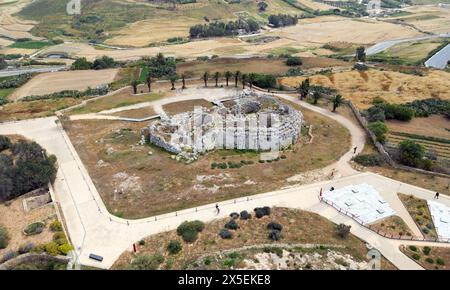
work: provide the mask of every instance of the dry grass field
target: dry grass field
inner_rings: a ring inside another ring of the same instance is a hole
[[[116,116],[128,118],[133,118],[140,119],[156,115],[156,113],[151,105],[147,107],[136,109],[126,110],[111,114],[114,116]]]
[[[88,89],[89,87],[94,88],[99,85],[112,83],[118,71],[117,69],[108,69],[106,70],[94,70],[72,71],[68,71],[45,73],[40,74],[34,77],[23,86],[16,90],[9,98],[12,100],[18,100],[24,97],[34,95],[43,95],[66,90],[80,90],[80,91]]]
[[[81,99],[69,98],[63,98],[65,99],[45,100],[26,102],[15,102],[9,103],[3,106],[0,110],[0,122],[20,120],[35,118],[45,117],[49,116],[54,115],[54,112],[80,103],[84,100]]]
[[[169,115],[173,115],[188,111],[193,111],[195,107],[201,106],[207,108],[212,108],[213,106],[211,103],[203,99],[199,99],[195,100],[185,101],[171,103],[163,106],[163,110]]]
[[[286,179],[298,173],[321,168],[336,161],[350,146],[350,137],[347,130],[331,120],[306,110],[302,110],[307,123],[313,125],[314,142],[309,145],[302,141],[283,153],[287,158],[271,163],[259,163],[259,154],[255,152],[243,152],[231,150],[213,151],[203,156],[197,161],[188,165],[172,160],[170,154],[154,146],[136,146],[141,137],[140,131],[144,125],[115,121],[92,120],[72,121],[69,127],[68,134],[89,172],[103,199],[112,213],[129,218],[138,218],[222,200],[278,189],[286,185]],[[237,163],[243,160],[254,162],[237,169],[211,169],[211,163],[232,162]],[[117,196],[110,196],[115,188],[122,188],[124,193]]]
[[[391,120],[385,121],[390,131],[398,132],[402,132],[419,135],[436,137],[450,139],[450,123],[448,119],[442,116],[438,115],[433,115],[426,118],[415,118],[408,122],[397,121],[395,120]]]
[[[325,43],[341,41],[362,44],[371,44],[385,40],[391,39],[412,37],[422,35],[411,28],[385,22],[372,20],[352,20],[345,18],[337,20],[316,22],[304,23],[300,22],[297,26],[291,26],[279,29],[269,34],[278,36],[294,40],[298,42],[307,42],[325,44]]]
[[[405,222],[398,216],[391,216],[376,222],[376,223],[371,225],[371,228],[382,233],[398,237],[399,236],[406,236],[411,237],[412,235],[411,229],[407,226]]]
[[[217,71],[223,74],[226,71],[234,72],[238,70],[244,73],[262,73],[280,75],[285,74],[291,67],[285,64],[286,59],[254,57],[241,59],[231,58],[218,58],[207,61],[193,61],[177,64],[177,71],[179,74],[186,73],[187,75],[201,77],[206,70],[211,74]],[[316,57],[303,57],[301,69],[320,68],[342,66],[350,66],[349,63],[342,61],[333,59]],[[230,78],[230,83],[234,83],[234,78]]]
[[[276,248],[280,244],[319,244],[333,245],[338,247],[343,246],[340,250],[351,255],[357,260],[364,260],[367,253],[367,249],[364,242],[350,234],[347,239],[342,239],[337,236],[332,222],[316,214],[305,211],[283,208],[272,208],[271,216],[258,219],[254,218],[245,221],[237,220],[240,228],[236,231],[232,240],[221,239],[218,234],[228,219],[221,219],[205,224],[205,228],[199,235],[198,240],[191,244],[186,243],[173,231],[157,234],[145,239],[145,245],[139,246],[139,254],[146,255],[160,254],[166,257],[160,268],[168,268],[169,263],[172,269],[195,268],[196,263],[200,269],[208,268],[200,258],[210,256],[210,260],[220,251],[237,249],[247,246],[266,244]],[[267,237],[267,223],[275,221],[283,225],[283,238],[278,242],[270,241]],[[112,269],[126,269],[135,255],[129,252],[124,252],[114,264]],[[175,255],[170,255],[166,248],[170,240],[178,240],[182,245],[182,251]],[[383,258],[382,263],[382,269],[394,269],[393,265]],[[226,268],[224,261],[227,257],[223,257],[219,264]]]
[[[404,10],[413,14],[394,18],[412,25],[424,31],[435,33],[446,33],[450,32],[450,8],[447,8],[435,6],[425,6],[414,6],[405,8]]]
[[[372,100],[376,97],[380,97],[391,103],[404,103],[419,99],[435,98],[450,99],[450,74],[443,71],[428,71],[424,77],[414,75],[391,71],[371,70],[359,72],[355,71],[337,73],[326,75],[317,75],[310,77],[311,84],[319,85],[336,88],[345,98],[351,100],[359,109],[366,109],[372,105]],[[286,77],[279,81],[284,85],[295,87],[305,79],[305,77]]]

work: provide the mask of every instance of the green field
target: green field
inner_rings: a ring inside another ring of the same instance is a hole
[[[14,88],[10,88],[6,89],[0,89],[0,105],[7,102],[6,101],[7,97],[14,91]]]
[[[16,42],[10,45],[9,47],[13,48],[28,49],[41,49],[48,46],[52,45],[52,43],[47,41],[35,41],[29,40],[31,41]]]
[[[206,21],[223,20],[235,20],[241,17],[252,18],[260,22],[267,22],[268,15],[282,13],[299,15],[304,12],[300,9],[296,8],[281,0],[265,0],[269,6],[265,12],[260,13],[256,2],[252,0],[243,0],[239,3],[232,4],[222,1],[199,0],[195,4],[177,5],[175,9],[171,9],[167,4],[146,4],[135,2],[124,2],[112,0],[82,1],[82,15],[77,17],[66,15],[66,2],[58,0],[36,0],[25,7],[18,15],[23,18],[40,22],[31,32],[36,35],[48,38],[53,38],[61,36],[101,41],[109,37],[111,33],[132,23],[143,20],[155,20],[172,19],[174,27],[186,18],[193,19],[199,23],[206,23]],[[172,27],[167,27],[168,31]]]

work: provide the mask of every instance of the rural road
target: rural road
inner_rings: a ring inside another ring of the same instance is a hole
[[[5,70],[0,70],[0,77],[3,77],[14,76],[29,73],[35,73],[54,72],[64,70],[69,68],[66,66],[49,66],[51,67],[37,68],[28,68]]]
[[[297,208],[318,213],[336,223],[344,223],[352,225],[352,233],[379,249],[384,256],[400,269],[421,269],[416,263],[399,252],[398,245],[403,244],[436,245],[450,247],[450,244],[444,244],[391,240],[380,236],[358,224],[350,218],[340,214],[333,208],[318,201],[319,189],[332,187],[339,188],[352,184],[368,183],[375,187],[392,205],[399,215],[410,224],[404,210],[400,208],[401,204],[395,200],[398,191],[429,199],[433,197],[433,192],[389,179],[372,173],[357,173],[341,164],[343,173],[352,175],[308,185],[299,186],[272,192],[221,202],[221,214],[215,215],[215,204],[205,205],[200,207],[138,220],[127,220],[116,217],[109,213],[83,164],[65,132],[55,122],[57,117],[49,117],[22,121],[0,124],[0,134],[20,134],[39,143],[51,153],[57,155],[59,168],[54,185],[56,200],[62,210],[71,240],[75,247],[79,260],[82,264],[106,269],[110,267],[123,251],[129,249],[133,243],[147,236],[176,228],[182,221],[197,219],[207,222],[219,218],[226,218],[229,213],[252,209],[259,206],[273,206]],[[331,118],[348,128],[352,135],[352,144],[358,144],[361,150],[363,146],[363,131],[343,117],[323,109],[298,101],[294,97],[293,101]],[[352,149],[339,159],[338,164],[348,161],[352,155]],[[91,253],[103,256],[104,260],[99,262],[88,259]],[[440,201],[450,206],[450,200],[443,197]],[[280,96],[284,98],[293,98],[286,96]]]

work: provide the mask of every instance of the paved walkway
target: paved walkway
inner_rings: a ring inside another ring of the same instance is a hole
[[[215,204],[206,205],[200,207],[138,220],[126,220],[110,215],[79,157],[66,134],[55,122],[55,117],[0,124],[0,134],[20,134],[36,141],[58,158],[59,168],[54,187],[56,198],[62,209],[71,239],[82,264],[103,268],[109,268],[119,256],[135,242],[147,236],[176,228],[182,221],[197,219],[207,222],[219,218],[227,217],[229,213],[252,209],[259,206],[274,206],[298,208],[315,212],[337,223],[343,222],[352,225],[352,233],[376,247],[392,262],[400,269],[417,269],[421,267],[398,251],[398,246],[409,242],[391,240],[380,236],[361,226],[348,217],[340,214],[332,208],[319,202],[317,195],[320,189],[332,186],[338,188],[351,184],[357,184],[363,182],[371,184],[387,199],[394,196],[400,191],[423,198],[433,198],[433,192],[389,179],[372,173],[357,173],[345,163],[353,156],[353,151],[347,153],[339,161],[343,173],[352,175],[337,179],[241,198],[220,203],[221,215],[215,215]],[[288,96],[282,96],[310,109],[330,117],[347,127],[352,134],[352,144],[358,144],[362,150],[364,137],[358,127],[341,116],[296,100]],[[87,258],[91,252],[105,257],[102,263]],[[450,205],[449,199],[443,197],[440,201]],[[435,245],[434,243],[412,242],[421,245]],[[399,206],[394,204],[396,211]]]

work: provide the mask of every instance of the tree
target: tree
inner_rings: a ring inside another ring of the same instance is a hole
[[[234,74],[235,82],[235,87],[237,87],[239,78],[240,78],[241,74],[241,73],[240,71],[236,71]]]
[[[209,78],[209,73],[207,72],[206,71],[203,75],[203,79],[205,86],[206,87],[207,87],[207,83]]]
[[[382,122],[381,121],[377,121],[377,122],[370,123],[368,126],[369,129],[375,134],[377,141],[382,143],[385,142],[386,138],[386,136],[385,136],[388,131],[388,129],[386,125]]]
[[[365,48],[362,46],[361,46],[356,49],[356,60],[361,62],[365,62],[366,58]]]
[[[309,78],[308,78],[303,81],[302,82],[299,88],[300,98],[302,101],[308,95],[310,88],[310,82]]]
[[[170,76],[169,79],[171,83],[171,90],[175,90],[175,83],[178,79],[178,75],[175,74],[175,75]]]
[[[336,226],[336,231],[337,235],[343,239],[346,239],[348,236],[350,232],[351,227],[350,225],[346,225],[342,223]]]
[[[421,145],[411,140],[405,140],[400,143],[398,149],[399,147],[399,154],[400,162],[405,165],[409,166],[416,167],[420,164],[425,154],[425,148]]]
[[[146,81],[148,88],[149,92],[151,92],[152,77],[150,73],[149,73],[146,79]]]
[[[248,80],[250,89],[254,88],[253,87],[253,85],[256,79],[256,74],[254,73],[250,73],[248,77]]]
[[[248,78],[247,74],[242,74],[241,77],[242,85],[242,89],[245,89],[245,84]]]
[[[266,10],[268,6],[268,4],[262,1],[263,2],[259,2],[258,4],[258,8],[259,12],[263,12],[266,11]]]
[[[313,104],[318,104],[318,100],[320,99],[321,95],[319,92],[315,91],[313,94]]]
[[[224,75],[226,80],[226,84],[227,88],[229,84],[229,80],[232,75],[233,74],[229,71],[226,71]]]
[[[0,56],[0,70],[6,69],[8,66],[7,62],[6,61],[3,56]]]
[[[331,111],[335,112],[338,107],[342,104],[343,100],[342,96],[338,94],[339,95],[337,95],[332,99],[333,105],[333,110]]]
[[[217,71],[214,75],[215,82],[215,86],[218,87],[218,82],[220,77],[220,73],[218,72]]]
[[[286,60],[286,65],[291,66],[300,66],[302,65],[302,61],[300,57],[293,56],[289,56]]]
[[[186,89],[185,74],[184,73],[181,75],[182,79],[182,89]]]
[[[93,65],[93,63],[88,61],[87,60],[85,57],[83,57],[75,60],[71,67],[72,70],[87,70],[92,69]]]
[[[116,66],[117,64],[112,57],[104,56],[100,58],[94,60],[94,62],[92,66],[93,69],[98,70],[117,67]]]
[[[131,83],[131,85],[133,89],[133,94],[137,94],[137,89],[139,82],[135,79],[133,79]]]
[[[8,246],[9,240],[10,239],[6,228],[4,226],[0,225],[0,249],[4,249]]]

